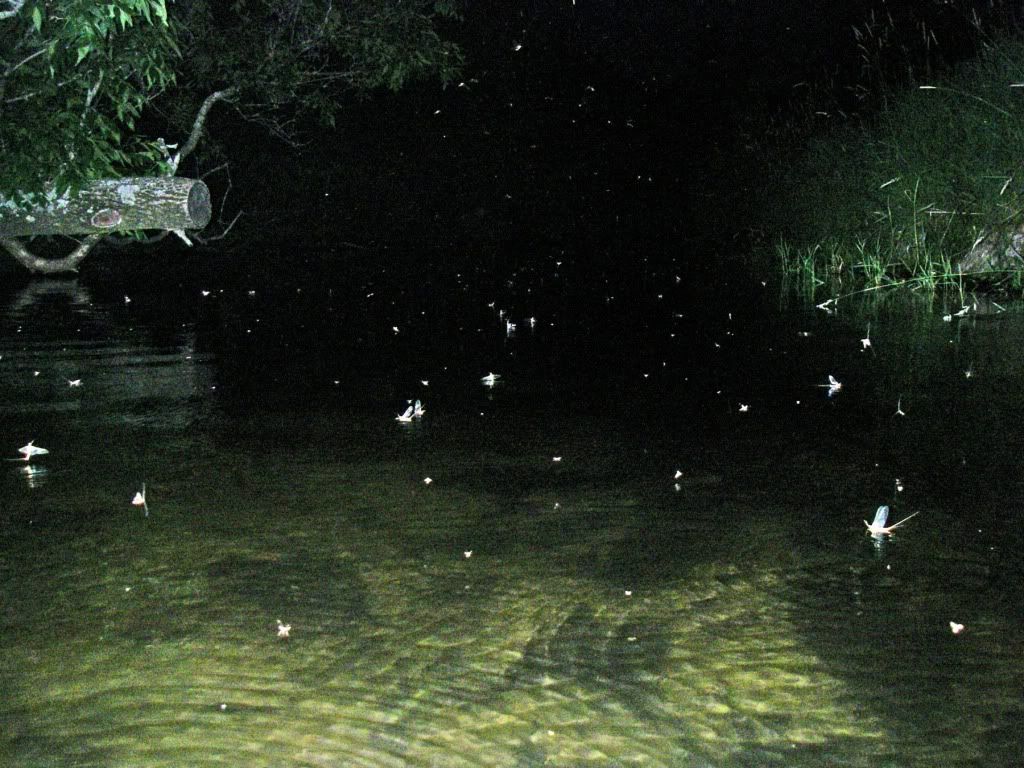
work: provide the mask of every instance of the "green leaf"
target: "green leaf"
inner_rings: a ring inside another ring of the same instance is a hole
[[[92,48],[91,44],[84,44],[86,45],[79,46],[77,50],[77,58],[75,64],[79,64],[90,52]]]
[[[32,22],[34,27],[37,32],[41,32],[42,22],[42,12],[40,6],[35,6],[32,11]]]

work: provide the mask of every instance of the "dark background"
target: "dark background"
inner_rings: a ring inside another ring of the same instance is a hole
[[[813,3],[788,0],[708,1],[535,0],[523,2],[468,4],[464,18],[441,30],[463,47],[467,63],[461,81],[443,88],[437,83],[414,83],[399,91],[349,97],[334,129],[305,124],[290,145],[241,120],[228,105],[219,105],[210,120],[206,153],[180,172],[199,176],[224,160],[231,170],[207,177],[223,222],[243,213],[229,237],[186,250],[172,237],[156,249],[106,250],[87,264],[107,279],[158,264],[149,280],[291,280],[329,268],[358,283],[381,267],[403,272],[441,268],[498,281],[511,279],[518,270],[544,270],[550,259],[562,260],[599,284],[642,281],[650,270],[686,271],[688,279],[713,280],[720,270],[748,269],[751,247],[771,239],[756,220],[759,198],[770,193],[772,165],[838,121],[864,118],[915,77],[928,76],[974,53],[981,38],[968,19],[976,11],[989,31],[1015,26],[1020,4],[955,1]],[[859,46],[853,27],[878,33],[866,48]]]

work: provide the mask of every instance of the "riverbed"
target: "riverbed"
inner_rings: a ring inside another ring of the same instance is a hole
[[[627,295],[463,290],[394,293],[379,284],[185,286],[174,297],[97,290],[73,281],[41,281],[0,296],[0,535],[0,763],[21,766],[901,766],[1015,766],[1024,742],[1024,613],[1021,457],[1024,305],[900,294],[856,296],[823,307],[763,284],[699,298],[668,273]],[[891,506],[890,523],[915,515],[890,535],[870,535],[865,526],[880,505]],[[49,452],[20,462],[18,448],[31,441]],[[419,399],[423,416],[396,419]]]

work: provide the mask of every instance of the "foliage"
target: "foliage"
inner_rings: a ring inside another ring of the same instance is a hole
[[[230,90],[243,115],[286,137],[298,121],[311,114],[329,123],[345,94],[380,87],[399,88],[410,79],[430,75],[447,82],[462,64],[458,49],[442,39],[436,28],[438,21],[457,17],[453,0],[232,0],[104,0],[25,0],[21,3],[8,1],[0,10],[0,196],[9,198],[49,190],[61,191],[92,179],[131,174],[169,172],[160,135],[186,136],[199,104],[214,90]]]
[[[331,125],[343,94],[385,87],[396,91],[409,80],[434,75],[447,84],[463,63],[458,49],[438,35],[437,20],[457,17],[455,5],[449,0],[349,0],[343,3],[319,0],[180,0],[176,13],[183,28],[182,43],[186,53],[182,74],[192,93],[201,95],[214,89],[237,88],[238,106],[244,116],[288,137],[294,124],[310,114]]]
[[[831,282],[841,272],[849,283],[866,284],[879,278],[882,268],[887,282],[900,281],[928,263],[929,274],[942,281],[946,263],[956,267],[956,257],[971,245],[971,235],[999,213],[982,201],[995,192],[1004,206],[1011,204],[1012,184],[1000,195],[1006,175],[992,188],[979,184],[986,168],[1003,163],[1013,144],[1001,144],[1002,161],[989,154],[970,157],[972,142],[1015,141],[1013,129],[997,109],[985,111],[959,77],[973,78],[969,64],[956,76],[954,67],[986,53],[986,61],[1020,54],[1000,51],[1024,20],[1016,0],[930,0],[914,3],[861,0],[833,8],[850,15],[848,32],[827,38],[827,57],[805,51],[806,69],[781,67],[774,99],[753,97],[742,105],[733,142],[724,137],[707,156],[707,177],[701,193],[717,202],[702,209],[709,231],[731,233],[749,248],[730,248],[759,270],[770,269],[781,254],[791,269],[814,262],[815,270],[805,275],[809,284]],[[1021,75],[1009,66],[1002,79],[993,75],[994,106],[1021,93],[1006,86]],[[920,85],[953,85],[962,94],[918,89]],[[955,97],[943,110],[933,111],[943,97]],[[962,157],[967,164],[953,169]],[[984,193],[976,199],[970,189]]]
[[[812,142],[805,153],[780,172],[771,207],[766,212],[769,229],[783,234],[789,246],[784,251],[799,256],[789,264],[806,263],[813,252],[817,273],[836,272],[836,264],[845,265],[863,286],[910,279],[948,280],[955,274],[957,262],[987,233],[1018,225],[1024,217],[1024,190],[1019,149],[1024,139],[1024,111],[1018,97],[1024,74],[1024,39],[1009,38],[988,44],[980,57],[947,77],[905,92],[869,122],[848,124]]]
[[[0,154],[4,159],[0,175],[0,195],[41,191],[51,183],[58,190],[76,186],[87,180],[150,168],[161,158],[155,143],[132,133],[147,103],[173,83],[177,56],[174,28],[167,15],[165,0],[67,0],[52,2],[26,1],[12,17],[0,19]]]

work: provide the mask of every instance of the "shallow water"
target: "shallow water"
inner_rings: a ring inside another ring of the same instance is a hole
[[[319,286],[186,290],[178,297],[105,297],[73,283],[44,282],[5,296],[0,325],[0,421],[9,459],[31,438],[51,452],[37,460],[0,465],[0,724],[0,763],[24,766],[581,766],[1016,766],[1024,739],[1024,649],[1019,474],[1024,307],[1013,303],[942,320],[961,306],[922,306],[907,297],[843,303],[837,315],[780,301],[769,291],[702,303],[670,290],[643,298],[604,296],[580,313],[554,297],[508,300],[516,333],[506,334],[500,296],[445,302],[429,292],[385,298]],[[861,521],[889,503],[895,519],[920,513],[888,539],[872,540]],[[393,417],[417,397],[427,406],[423,420],[401,425]],[[145,482],[149,514],[130,503]],[[493,389],[478,381],[489,370],[502,375]],[[829,374],[844,386],[829,398]]]

